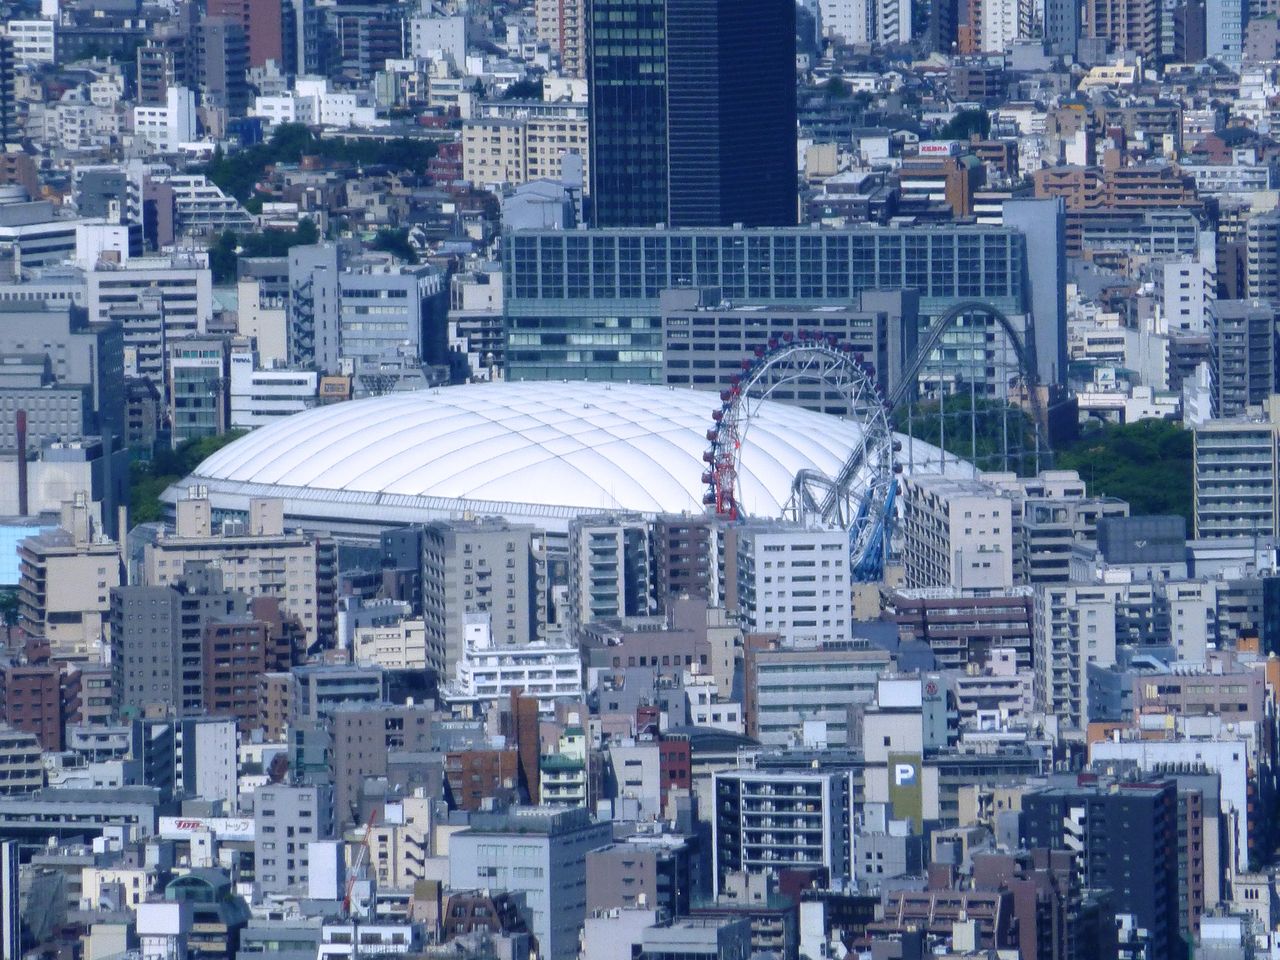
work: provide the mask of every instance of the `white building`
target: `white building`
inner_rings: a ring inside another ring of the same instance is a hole
[[[196,99],[193,91],[184,87],[169,87],[166,96],[166,104],[162,106],[138,105],[134,107],[134,136],[159,152],[176,153],[183,144],[196,140]]]
[[[237,808],[238,735],[236,722],[233,718],[199,717],[182,719],[174,725],[174,743],[176,778],[187,797],[212,801],[221,800],[230,811]]]
[[[1165,324],[1168,330],[1202,333],[1206,331],[1206,312],[1209,304],[1215,299],[1216,279],[1214,270],[1198,260],[1186,259],[1162,264],[1162,304]]]
[[[132,251],[141,251],[142,237],[140,225],[99,221],[78,221],[76,225],[76,246],[75,261],[82,269],[91,270],[103,259],[124,265],[128,264]]]
[[[912,0],[877,0],[877,27],[876,40],[882,44],[905,44],[910,42],[912,35]]]
[[[1031,35],[1033,14],[1032,4],[1026,0],[984,0],[982,7],[982,46],[985,51],[994,52],[1004,52],[1012,46],[1013,42]]]
[[[230,358],[230,389],[231,427],[239,429],[258,427],[314,406],[316,402],[319,374],[315,371],[291,370],[263,370],[257,368],[256,355],[252,351],[242,350],[233,352]]]
[[[840,37],[848,44],[864,44],[874,40],[876,21],[876,9],[875,0],[820,0],[818,5],[821,29],[824,37],[833,38]]]
[[[1087,671],[1089,662],[1108,667],[1115,662],[1116,640],[1116,602],[1124,587],[1113,585],[1044,584],[1037,588],[1033,642],[1033,662],[1035,670],[1033,689],[1036,709],[1057,718],[1064,730],[1084,731],[1088,718],[1088,694]]]
[[[14,63],[18,65],[53,63],[55,59],[55,23],[51,20],[14,20],[7,23],[5,31],[12,42]]]
[[[848,533],[841,529],[809,528],[777,522],[750,524],[733,531],[736,541],[738,611],[744,631],[780,634],[786,642],[823,642],[849,639],[852,620]]]
[[[466,28],[466,16],[446,16],[416,17],[410,20],[410,55],[417,58],[448,61],[456,71],[465,65],[467,41]]]
[[[906,478],[903,505],[904,555],[907,587],[954,587],[973,596],[1010,589],[1014,581],[1013,515],[1011,502],[992,485],[975,480],[953,479],[930,475]]]
[[[559,698],[579,699],[582,695],[581,655],[577,647],[554,647],[543,641],[537,641],[524,645],[494,646],[486,614],[467,614],[464,625],[464,651],[455,668],[456,690],[466,697],[495,702],[507,700],[513,690],[519,689],[538,698],[540,711],[548,714],[554,712],[554,703]]]

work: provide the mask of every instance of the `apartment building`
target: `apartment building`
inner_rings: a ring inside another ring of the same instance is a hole
[[[736,600],[741,626],[747,632],[776,634],[788,642],[824,643],[848,640],[851,634],[852,613],[849,590],[850,582],[848,532],[841,529],[808,528],[781,522],[757,522],[729,530],[725,549],[736,561]]]
[[[313,842],[331,839],[334,835],[335,817],[332,788],[327,785],[303,785],[267,784],[254,791],[254,838],[255,882],[259,893],[266,895],[287,893],[291,889],[305,886],[310,872],[309,845]]]
[[[88,503],[82,498],[63,506],[62,526],[23,540],[18,547],[19,574],[18,605],[28,633],[46,638],[54,660],[97,661],[107,640],[107,616],[111,602],[111,591],[122,583],[124,574],[119,545],[101,535],[91,518]]]
[[[852,774],[847,771],[762,771],[738,769],[718,772],[713,775],[714,816],[712,820],[713,888],[718,893],[731,871],[774,874],[785,868],[825,868],[831,876],[849,876],[851,872],[851,846]]]
[[[42,762],[42,746],[34,734],[0,725],[0,796],[27,794],[44,786],[44,768]]]
[[[1032,662],[1035,591],[1029,586],[1018,586],[999,594],[978,597],[967,595],[956,587],[902,588],[892,591],[886,601],[902,636],[922,640],[931,647],[940,669],[963,670],[983,665],[993,649],[1011,650],[1020,669],[1030,668]]]
[[[638,514],[602,514],[575,517],[569,524],[569,570],[567,626],[571,637],[579,636],[588,623],[595,621],[653,614],[657,609],[651,565],[651,529],[648,519]]]
[[[210,501],[196,498],[177,501],[175,531],[160,531],[143,549],[142,580],[147,585],[164,586],[180,581],[188,564],[204,562],[222,570],[226,588],[254,596],[278,597],[286,614],[297,617],[306,631],[308,648],[333,637],[336,626],[336,556],[333,541],[307,534],[285,532],[282,501],[252,500],[247,523],[227,523],[215,534]]]
[[[1280,397],[1268,397],[1261,413],[1230,419],[1208,421],[1196,427],[1194,433],[1194,532],[1196,538],[1206,540],[1246,536],[1274,536],[1280,517],[1277,489],[1277,472],[1280,468]]]
[[[865,641],[840,640],[785,644],[769,636],[749,635],[745,642],[744,677],[744,704],[748,735],[768,745],[783,746],[799,741],[807,723],[822,724],[824,741],[834,747],[849,745],[849,707],[870,702],[875,694],[877,677],[891,668],[892,658],[886,651],[872,647]]]
[[[446,676],[452,676],[464,652],[466,614],[487,614],[494,646],[519,646],[545,637],[546,611],[545,563],[541,536],[532,528],[492,518],[431,523],[422,528],[422,591],[429,664]]]
[[[907,587],[952,587],[976,595],[1007,591],[1014,583],[1013,505],[995,487],[980,481],[933,476],[907,477],[904,482],[903,513],[904,557]]]
[[[587,104],[569,101],[544,102],[511,101],[481,104],[476,117],[463,122],[463,177],[478,186],[497,183],[520,184],[539,179],[560,180],[565,172],[564,159],[567,154],[577,155],[584,178],[589,175],[589,130]]]

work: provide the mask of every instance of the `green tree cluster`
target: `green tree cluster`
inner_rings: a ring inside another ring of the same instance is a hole
[[[408,239],[409,232],[407,228],[396,229],[388,228],[383,228],[378,230],[371,247],[376,250],[390,253],[410,264],[416,264],[419,259],[417,252]]]
[[[424,174],[437,151],[435,143],[405,138],[383,141],[351,140],[318,137],[303,124],[284,124],[277,127],[270,140],[229,155],[217,149],[203,172],[226,193],[247,203],[268,167],[280,163],[298,163],[303,156],[317,156],[335,162],[356,165],[382,165],[401,171]]]
[[[1057,451],[1055,465],[1060,468],[1076,470],[1086,483],[1091,494],[1117,497],[1129,502],[1132,515],[1181,515],[1191,524],[1193,507],[1193,433],[1176,423],[1162,420],[1141,420],[1130,424],[1101,424],[1087,427],[1074,442]]]
[[[988,136],[990,129],[990,118],[985,110],[976,109],[974,110],[963,110],[956,114],[940,131],[940,139],[968,141],[972,134],[977,134],[983,138]]]
[[[1193,499],[1192,432],[1171,421],[1143,420],[1130,424],[1093,423],[1084,427],[1078,437],[1066,443],[1059,443],[1051,455],[1054,468],[1075,470],[1086,483],[1091,495],[1116,497],[1129,503],[1132,515],[1180,515],[1192,521]],[[1013,470],[1024,476],[1035,472],[1035,436],[1031,418],[1022,409],[1011,406],[1006,410],[1001,402],[980,398],[972,405],[967,395],[947,397],[944,417],[936,401],[917,403],[912,409],[909,432],[918,439],[945,447],[948,453],[975,463],[982,470]],[[907,408],[901,406],[894,414],[894,429],[908,432]],[[1006,438],[1011,454],[1006,464],[1004,454]],[[1042,456],[1041,468],[1048,464]]]
[[[151,462],[133,461],[130,465],[130,522],[135,524],[163,520],[166,508],[159,498],[167,487],[189,475],[202,461],[229,443],[245,435],[246,431],[236,430],[221,435],[202,438],[185,442],[175,450],[157,449]]]
[[[311,218],[303,218],[296,229],[290,231],[272,230],[250,234],[241,234],[231,231],[221,232],[210,248],[210,267],[214,284],[232,281],[236,275],[236,265],[238,257],[283,257],[293,246],[315,244],[319,239],[319,232]]]

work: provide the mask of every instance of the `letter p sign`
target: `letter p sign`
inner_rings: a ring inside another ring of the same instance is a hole
[[[914,765],[909,763],[894,763],[894,784],[899,787],[913,785],[916,781],[916,770]]]

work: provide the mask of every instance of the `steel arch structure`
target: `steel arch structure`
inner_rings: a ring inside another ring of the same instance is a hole
[[[721,395],[721,407],[713,412],[713,424],[706,434],[710,445],[704,456],[705,505],[728,522],[743,519],[738,478],[742,448],[756,408],[781,388],[810,383],[837,400],[847,417],[860,423],[859,439],[834,478],[808,468],[795,475],[783,517],[801,522],[815,522],[849,530],[851,571],[859,580],[877,579],[881,573],[896,494],[895,442],[889,420],[889,409],[875,379],[875,370],[849,345],[828,337],[804,332],[770,340],[768,348],[757,348]]]
[[[967,300],[951,305],[926,331],[910,361],[904,369],[888,401],[889,413],[893,414],[910,398],[931,355],[941,344],[946,334],[958,328],[958,323],[963,317],[979,316],[994,322],[1005,336],[1012,348],[1026,388],[1027,401],[1034,423],[1036,442],[1036,464],[1042,451],[1051,459],[1052,451],[1047,442],[1049,428],[1047,411],[1041,397],[1037,358],[1032,327],[1027,332],[1033,336],[1024,337],[1001,310],[988,302],[976,300]]]
[[[953,305],[930,326],[907,367],[903,370],[897,385],[889,398],[888,405],[891,412],[901,404],[915,384],[930,354],[937,348],[945,334],[955,328],[956,323],[961,317],[979,314],[996,322],[1011,342],[1028,386],[1033,388],[1039,385],[1037,360],[1034,349],[1034,340],[1024,342],[1022,335],[1015,329],[1005,314],[993,305],[984,301],[968,300]],[[1033,399],[1037,415],[1040,413],[1038,399]]]

